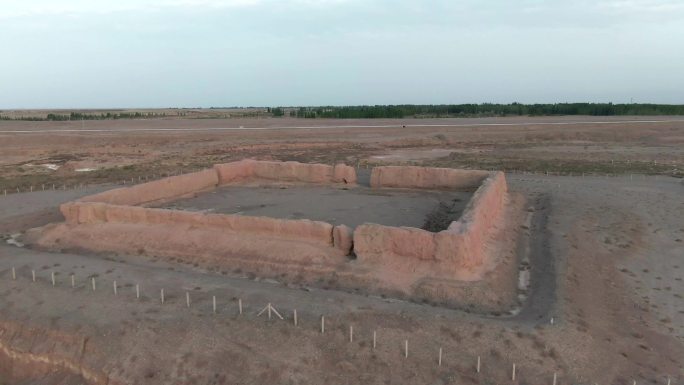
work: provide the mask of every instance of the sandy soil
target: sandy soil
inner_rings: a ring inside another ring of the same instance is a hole
[[[538,284],[550,276],[555,278],[532,291],[526,308],[514,318],[485,318],[446,309],[333,291],[281,286],[278,282],[239,277],[230,272],[208,271],[125,256],[104,256],[42,253],[8,246],[0,247],[0,276],[3,322],[26,323],[34,330],[55,330],[89,338],[86,365],[104,368],[111,378],[125,383],[142,377],[153,383],[212,382],[262,383],[268,381],[299,383],[321,380],[327,383],[503,382],[509,377],[511,364],[516,362],[519,382],[545,384],[556,370],[563,382],[586,383],[664,381],[665,374],[681,382],[683,352],[681,324],[682,299],[672,295],[682,291],[680,269],[670,269],[671,291],[642,291],[619,266],[634,260],[651,260],[650,267],[676,263],[681,259],[681,242],[645,231],[635,244],[617,248],[605,238],[630,236],[631,227],[679,220],[674,210],[635,214],[627,227],[597,227],[595,211],[608,223],[616,218],[625,219],[616,208],[623,204],[666,207],[680,202],[681,183],[671,179],[585,178],[522,176],[509,176],[511,187],[524,192],[537,201],[539,212],[548,216],[548,250],[537,249],[538,257],[556,260],[552,265],[532,262],[532,281]],[[270,301],[287,319],[269,321],[255,314]],[[664,304],[656,309],[638,306],[647,292],[651,301]],[[219,315],[211,316],[211,295],[219,297]],[[473,367],[479,354],[484,361],[483,372],[477,376]],[[143,299],[136,302],[133,284],[143,285]],[[100,289],[93,293],[86,278],[95,276]],[[244,301],[244,317],[237,317],[237,297]],[[326,334],[320,335],[319,316],[326,315]],[[379,334],[378,350],[371,350],[373,329]],[[435,365],[439,346],[444,352],[443,367]],[[192,292],[192,308],[185,308],[185,291]],[[409,339],[410,358],[403,358],[403,342]],[[299,327],[291,325],[293,309],[298,309]],[[355,342],[348,343],[348,325],[354,326]],[[68,276],[75,273],[78,287],[71,290]],[[10,266],[18,268],[18,280],[10,280]],[[49,280],[51,271],[57,272],[57,286],[53,288]],[[165,304],[159,304],[159,289],[166,288]],[[643,190],[638,199],[621,191]],[[120,286],[117,297],[113,295],[112,280]],[[38,283],[31,282],[31,269],[38,273]],[[674,246],[679,247],[669,254],[659,252]],[[32,349],[50,351],[37,343]]]
[[[0,121],[0,145],[3,153],[0,159],[0,189],[12,192],[18,188],[22,191],[47,183],[68,184],[91,182],[120,182],[124,179],[145,177],[250,157],[269,159],[327,163],[345,161],[349,163],[404,163],[429,159],[436,165],[452,167],[609,174],[638,173],[681,175],[684,168],[684,120],[680,117],[517,117],[512,118],[456,119],[313,120],[309,119],[167,119],[100,121],[78,122],[28,122]],[[222,131],[216,128],[237,128]]]
[[[75,383],[85,368],[109,378],[109,383],[141,383],[160,384],[205,383],[458,384],[551,384],[554,372],[558,373],[558,383],[605,384],[666,384],[668,376],[674,385],[684,382],[684,186],[678,178],[632,174],[638,168],[614,161],[622,176],[549,176],[519,173],[506,175],[511,191],[523,193],[529,202],[530,221],[519,224],[530,232],[530,288],[522,310],[515,316],[493,317],[354,293],[285,285],[232,271],[217,271],[135,256],[45,253],[7,245],[0,246],[0,382],[17,377],[33,383]],[[537,165],[542,151],[560,171],[586,164],[613,175],[611,160],[626,147],[643,159],[638,167],[673,161],[680,170],[684,123],[670,122],[632,125],[514,126],[501,127],[345,129],[203,133],[125,134],[108,133],[4,135],[2,162],[6,185],[32,177],[15,170],[16,165],[50,156],[80,155],[83,160],[118,159],[137,165],[125,175],[186,167],[206,161],[246,155],[287,160],[344,159],[365,162],[371,157],[402,149],[452,148],[474,158],[424,159],[425,164],[438,161],[448,165],[494,165],[510,161]],[[0,224],[5,235],[41,224],[47,219],[37,214],[89,190],[69,190],[0,195]],[[286,319],[256,315],[270,301]],[[135,283],[142,285],[142,299],[135,300]],[[319,332],[321,315],[326,319],[326,333]],[[96,277],[97,291],[91,290],[88,277]],[[191,292],[192,307],[186,308],[185,292]],[[243,299],[244,313],[239,317],[237,299]],[[474,371],[478,355],[482,361],[482,372]],[[70,288],[69,274],[75,273],[76,288]],[[214,316],[211,299],[215,295],[219,306]],[[299,326],[293,326],[293,309],[297,309]],[[377,332],[377,348],[372,350],[372,332]],[[404,357],[404,341],[409,340],[409,358]],[[516,381],[511,381],[512,364],[516,363]],[[160,303],[160,289],[165,288],[165,304]],[[54,270],[57,282],[54,288],[49,279]],[[18,280],[11,280],[11,267],[15,267]],[[443,350],[442,366],[438,366],[439,347]],[[37,282],[31,282],[31,270],[36,270]],[[68,365],[58,357],[67,357],[75,363]],[[353,326],[353,342],[349,342],[349,326]],[[604,144],[614,153],[599,151]],[[117,280],[117,296],[113,292],[113,280]],[[552,151],[531,150],[548,146]]]

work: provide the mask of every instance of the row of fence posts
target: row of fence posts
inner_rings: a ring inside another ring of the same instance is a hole
[[[285,319],[272,303],[267,303],[266,306],[256,313],[257,318],[266,313],[268,320],[277,317],[281,320]],[[325,316],[320,316],[320,334],[326,334],[326,320]],[[405,338],[403,346],[404,358],[408,358],[409,354],[409,340]],[[299,318],[296,308],[292,313],[292,323],[296,328],[299,324]],[[192,303],[191,296],[189,291],[185,291],[185,307],[190,308]],[[375,329],[372,334],[372,349],[377,349],[378,335]],[[97,291],[98,287],[97,282],[95,277],[90,277],[90,287],[92,291]],[[115,279],[112,283],[112,291],[115,296],[119,296],[119,285]],[[159,299],[160,304],[166,303],[166,296],[164,288],[160,288]],[[443,355],[443,348],[439,347],[438,352],[437,365],[442,367]],[[217,297],[212,294],[212,313],[217,315]],[[135,283],[135,295],[136,299],[141,299],[141,284]],[[238,315],[243,315],[243,302],[241,298],[237,298],[238,311]],[[349,325],[349,343],[354,342],[354,330],[353,325]],[[51,286],[57,286],[56,274],[51,270],[50,277]],[[481,373],[481,356],[477,356],[475,371]],[[71,288],[76,288],[75,274],[70,274],[70,284]],[[12,280],[17,280],[16,267],[11,267],[11,276]],[[37,282],[36,270],[31,270],[31,278],[33,282]],[[513,363],[513,379],[515,379],[515,373],[516,367]]]
[[[85,183],[79,183],[71,185],[55,183],[48,183],[46,184],[41,184],[40,189],[36,188],[38,186],[31,185],[23,190],[19,187],[11,189],[3,189],[3,196],[10,194],[26,192],[43,191],[54,191],[63,190],[61,191],[83,189],[90,187],[92,185]],[[160,178],[183,174],[183,170],[181,169],[176,172],[156,174],[134,177],[129,180],[127,179],[123,179],[119,181],[119,185],[132,185],[136,184],[136,178],[138,183],[142,183]]]
[[[532,171],[520,169],[494,168],[489,167],[488,171],[501,171],[508,174],[531,175],[559,176],[578,177],[584,178],[585,177],[617,177],[629,175],[630,180],[634,180],[635,176],[640,176],[644,179],[648,177],[657,177],[661,176],[670,177],[666,174],[654,174],[650,175],[641,173],[637,174],[631,173],[630,174],[624,173],[610,173],[588,172],[573,172],[551,171],[547,170],[543,171]],[[356,167],[357,170],[363,168],[367,169],[378,166],[382,166],[383,164],[373,164],[357,162]],[[676,167],[672,172],[677,172]]]
[[[28,192],[41,191],[46,191],[50,190],[54,191],[61,190],[63,191],[68,190],[72,190],[88,188],[90,186],[87,184],[76,184],[72,185],[62,184],[62,185],[51,183],[53,184],[41,184],[41,190],[35,189],[33,185],[29,186],[24,192],[18,187],[9,190],[9,194],[16,193]],[[8,190],[3,188],[3,195],[6,196],[8,195]]]
[[[276,317],[281,320],[285,319],[270,301],[266,306],[256,313],[256,318],[266,314],[269,320]],[[482,357],[478,355],[476,359],[474,370],[478,374],[482,373],[483,362]],[[437,366],[441,367],[443,363],[444,351],[442,347],[437,348]],[[406,360],[409,356],[409,339],[403,340],[403,355]],[[518,374],[518,368],[516,363],[512,363],[510,380],[515,381]],[[323,314],[320,318],[320,334],[326,334],[326,319]],[[188,309],[192,306],[190,291],[185,291],[185,304]],[[292,322],[295,327],[299,325],[299,320],[297,311],[295,308],[292,313]],[[217,315],[217,299],[216,295],[212,295],[212,313]],[[377,331],[373,329],[372,338],[372,348],[374,351],[377,347]],[[135,296],[138,301],[141,297],[141,288],[139,283],[135,283]],[[165,293],[164,288],[160,288],[159,299],[161,305],[165,304]],[[241,298],[237,299],[239,317],[243,315],[243,302]],[[90,285],[92,291],[97,291],[96,277],[90,277]],[[350,324],[348,337],[351,344],[354,340],[354,327]],[[51,286],[57,286],[56,274],[51,270],[50,277]],[[114,279],[112,286],[113,294],[119,296],[119,286]],[[76,287],[75,274],[70,274],[70,285],[72,289]],[[17,280],[16,267],[11,267],[11,280]],[[36,270],[31,270],[31,276],[32,282],[37,282]],[[551,384],[557,385],[557,372],[553,372]],[[666,377],[666,385],[671,385],[671,381],[670,377]],[[633,380],[633,385],[637,385],[636,380]]]

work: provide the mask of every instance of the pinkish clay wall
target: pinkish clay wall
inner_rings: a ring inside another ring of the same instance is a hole
[[[249,180],[270,180],[312,183],[356,183],[356,174],[354,168],[341,164],[333,166],[320,164],[304,164],[297,162],[274,162],[250,160],[215,165],[212,169],[163,179],[130,187],[116,189],[82,198],[77,201],[63,204],[60,208],[68,224],[102,224],[106,223],[164,225],[189,225],[201,228],[211,228],[229,232],[295,240],[333,247],[348,254],[351,250],[352,240],[351,230],[345,226],[339,226],[335,230],[331,224],[306,220],[287,220],[271,218],[234,215],[208,214],[140,207],[135,207],[143,204],[172,199],[225,184],[238,183]]]
[[[307,164],[296,162],[281,162],[246,160],[242,161],[215,165],[214,168],[218,174],[220,184],[237,183],[250,180],[263,180],[293,182],[314,183],[324,184],[333,183],[355,184],[357,179],[355,169],[352,167],[342,164],[338,164],[334,166],[319,164]]]
[[[212,167],[218,173],[219,185],[223,185],[242,182],[252,177],[254,173],[254,169],[257,161],[247,159],[245,160],[222,164],[216,164]]]
[[[135,206],[172,199],[209,189],[222,185],[252,180],[284,181],[325,184],[333,183],[356,184],[356,173],[354,168],[343,164],[333,166],[321,164],[305,164],[297,162],[278,162],[246,160],[224,164],[216,164],[213,168],[193,173],[170,177],[129,187],[118,188],[101,193],[84,197],[78,200],[84,202],[100,202],[118,205]]]
[[[333,173],[333,167],[329,165],[319,164],[304,164],[297,162],[275,162],[261,161],[255,163],[253,177],[257,179],[287,181],[313,183],[328,183],[332,181]]]
[[[265,217],[256,217],[236,215],[212,214],[162,209],[113,205],[102,203],[73,202],[61,205],[61,210],[69,224],[91,224],[106,223],[164,225],[178,224],[199,227],[208,227],[219,228],[226,231],[256,234],[266,236],[293,239],[316,243],[327,246],[333,246],[333,225],[328,223],[306,220],[288,220]]]
[[[353,185],[357,183],[357,179],[356,170],[352,167],[341,163],[334,165],[333,172],[333,177],[332,182],[336,183],[349,184]]]
[[[156,201],[170,199],[216,187],[219,183],[219,179],[216,171],[211,169],[201,171],[182,175],[174,176],[129,187],[119,188],[84,197],[78,200],[85,202],[100,202],[121,205],[134,206],[149,203]]]
[[[333,227],[333,243],[335,247],[342,251],[344,255],[348,255],[351,253],[353,245],[353,234],[352,229],[344,225],[338,225]]]
[[[354,251],[360,261],[368,263],[381,265],[387,268],[394,266],[400,270],[404,264],[411,264],[417,261],[433,261],[432,271],[437,275],[449,276],[482,265],[487,257],[485,251],[485,244],[492,227],[502,214],[507,190],[504,173],[496,172],[486,179],[476,192],[459,220],[452,223],[447,230],[435,233],[415,228],[401,228],[384,226],[373,224],[363,224],[354,230]],[[434,186],[439,183],[423,178],[421,184]]]
[[[477,170],[463,170],[443,168],[435,168],[411,166],[382,166],[373,168],[370,183],[373,188],[387,187],[402,188],[435,189],[469,189],[478,187],[489,174],[487,171]]]

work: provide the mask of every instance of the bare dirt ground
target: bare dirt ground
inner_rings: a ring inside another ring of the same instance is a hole
[[[383,189],[371,189],[367,187],[342,188],[307,186],[241,186],[225,187],[190,198],[174,201],[162,206],[169,209],[261,216],[288,219],[307,219],[339,225],[343,224],[353,228],[366,222],[376,223],[388,226],[407,226],[421,228],[427,223],[429,214],[439,211],[441,207],[449,205],[452,220],[457,220],[471,197],[472,193],[462,192]]]
[[[0,247],[0,383],[200,383],[461,384],[551,384],[556,371],[559,383],[604,384],[664,384],[684,382],[684,186],[678,176],[683,166],[684,122],[664,117],[655,123],[627,123],[554,125],[580,119],[593,123],[604,118],[569,118],[449,120],[450,124],[489,124],[493,121],[521,125],[433,127],[426,121],[387,122],[399,127],[253,130],[117,132],[117,128],[145,127],[145,121],[94,122],[114,131],[47,133],[2,133],[0,139],[3,186],[23,188],[52,180],[71,185],[142,177],[251,156],[266,159],[357,163],[413,163],[460,167],[482,167],[524,171],[507,174],[510,190],[525,194],[533,214],[531,222],[519,224],[529,231],[530,291],[521,311],[515,316],[488,316],[355,293],[291,286],[234,271],[219,271],[135,256],[37,252],[7,244]],[[57,219],[56,206],[61,202],[105,188],[99,185],[82,189],[0,195],[0,227],[4,236]],[[315,124],[382,125],[382,121],[286,121],[293,125]],[[0,129],[70,127],[61,123],[32,126],[30,122],[0,122]],[[247,127],[249,122],[202,120],[194,125]],[[271,301],[285,319],[256,314]],[[56,172],[37,165],[45,161],[62,166]],[[152,125],[186,125],[186,121],[158,121]],[[140,301],[135,298],[135,283],[143,286]],[[325,334],[320,331],[320,316],[326,316]],[[217,314],[212,312],[212,295],[217,297]],[[293,309],[298,310],[298,327],[293,326]],[[100,171],[72,171],[81,168],[101,167]],[[75,275],[76,288],[70,288],[70,273]],[[476,373],[477,356],[481,356],[481,373]],[[243,315],[238,314],[238,298],[243,302]],[[187,309],[185,293],[190,292],[191,307]],[[90,277],[97,281],[97,291],[92,291]],[[443,350],[442,366],[438,365],[439,347]],[[166,291],[164,304],[159,300],[162,287]],[[56,286],[52,286],[51,273],[56,272]],[[250,122],[257,128],[270,122]],[[31,280],[31,269],[37,273],[36,283]],[[515,362],[517,379],[510,379]],[[565,175],[539,175],[548,171]],[[378,344],[373,350],[373,330]],[[408,359],[403,354],[408,339]],[[17,279],[10,277],[15,266]]]
[[[0,121],[0,142],[3,146],[0,161],[0,190],[22,191],[45,184],[70,185],[81,183],[120,182],[124,179],[137,178],[197,168],[248,157],[327,163],[345,161],[351,164],[427,162],[439,166],[494,169],[608,174],[641,173],[681,176],[684,168],[684,120],[680,117],[567,117],[455,119],[327,120],[280,118],[246,119],[160,119],[74,122],[40,122]]]

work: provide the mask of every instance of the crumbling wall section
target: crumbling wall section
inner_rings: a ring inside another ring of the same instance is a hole
[[[353,167],[342,164],[338,164],[334,166],[322,164],[308,164],[296,162],[286,162],[243,160],[241,161],[215,165],[214,168],[219,176],[220,185],[256,180],[326,184],[332,183],[355,184],[357,180],[356,171]]]
[[[197,228],[205,228],[209,227],[226,231],[271,237],[293,239],[328,246],[333,246],[333,225],[328,223],[308,220],[289,220],[264,217],[204,213],[140,207],[113,205],[94,202],[72,202],[61,205],[61,209],[67,223],[75,225],[112,223],[127,224],[170,225],[185,225]]]
[[[135,206],[159,201],[172,199],[193,193],[202,191],[216,187],[219,182],[218,175],[214,169],[207,169],[207,170],[169,177],[128,187],[119,188],[88,196],[78,199],[82,202],[99,202],[120,205]]]
[[[477,170],[464,170],[444,168],[436,168],[412,166],[382,166],[373,168],[370,181],[371,187],[376,188],[387,187],[396,188],[439,189],[449,189],[456,190],[477,188],[489,174],[487,171]]]
[[[254,171],[257,161],[248,159],[245,160],[221,164],[215,164],[213,167],[217,173],[219,181],[219,185],[224,185],[242,182],[250,178],[254,175]]]
[[[430,269],[436,276],[454,276],[482,265],[486,262],[487,255],[485,251],[487,238],[496,222],[501,217],[504,207],[507,188],[504,175],[501,171],[489,175],[475,193],[460,219],[452,223],[447,230],[436,233],[414,228],[384,226],[373,224],[363,224],[354,230],[354,251],[360,261],[403,269],[407,266],[413,265],[417,262],[431,261],[432,265]],[[407,168],[408,181],[404,185],[430,185],[456,183],[452,178],[443,176],[449,174],[435,173],[413,179],[417,175],[415,168]],[[398,168],[394,168],[389,179],[399,181]],[[437,176],[436,180],[430,180],[429,175]]]
[[[165,178],[128,187],[123,187],[84,197],[78,200],[82,202],[99,202],[117,205],[136,206],[174,199],[213,188],[219,185],[225,185],[257,180],[294,182],[324,184],[357,184],[356,170],[352,167],[342,164],[338,164],[334,166],[322,164],[307,164],[295,162],[256,161],[248,159],[235,162],[214,165],[211,169]]]
[[[208,170],[170,177],[129,187],[114,189],[60,205],[60,209],[69,225],[122,224],[160,226],[191,226],[195,228],[211,228],[212,232],[230,232],[233,236],[241,234],[250,236],[251,241],[264,243],[269,238],[292,240],[333,248],[346,254],[351,253],[352,241],[351,230],[344,226],[335,227],[329,223],[306,220],[288,220],[264,217],[200,213],[150,208],[140,206],[174,199],[222,185],[242,183],[248,181],[281,181],[326,184],[338,183],[353,184],[357,182],[355,168],[341,164],[333,166],[321,164],[305,164],[297,162],[280,162],[244,160],[216,165]],[[272,253],[280,252],[274,249]]]
[[[466,269],[482,265],[488,257],[486,250],[487,239],[503,216],[506,201],[507,187],[504,172],[495,172],[485,180],[475,193],[458,221],[452,222],[448,229],[436,234],[438,245],[436,259]]]

